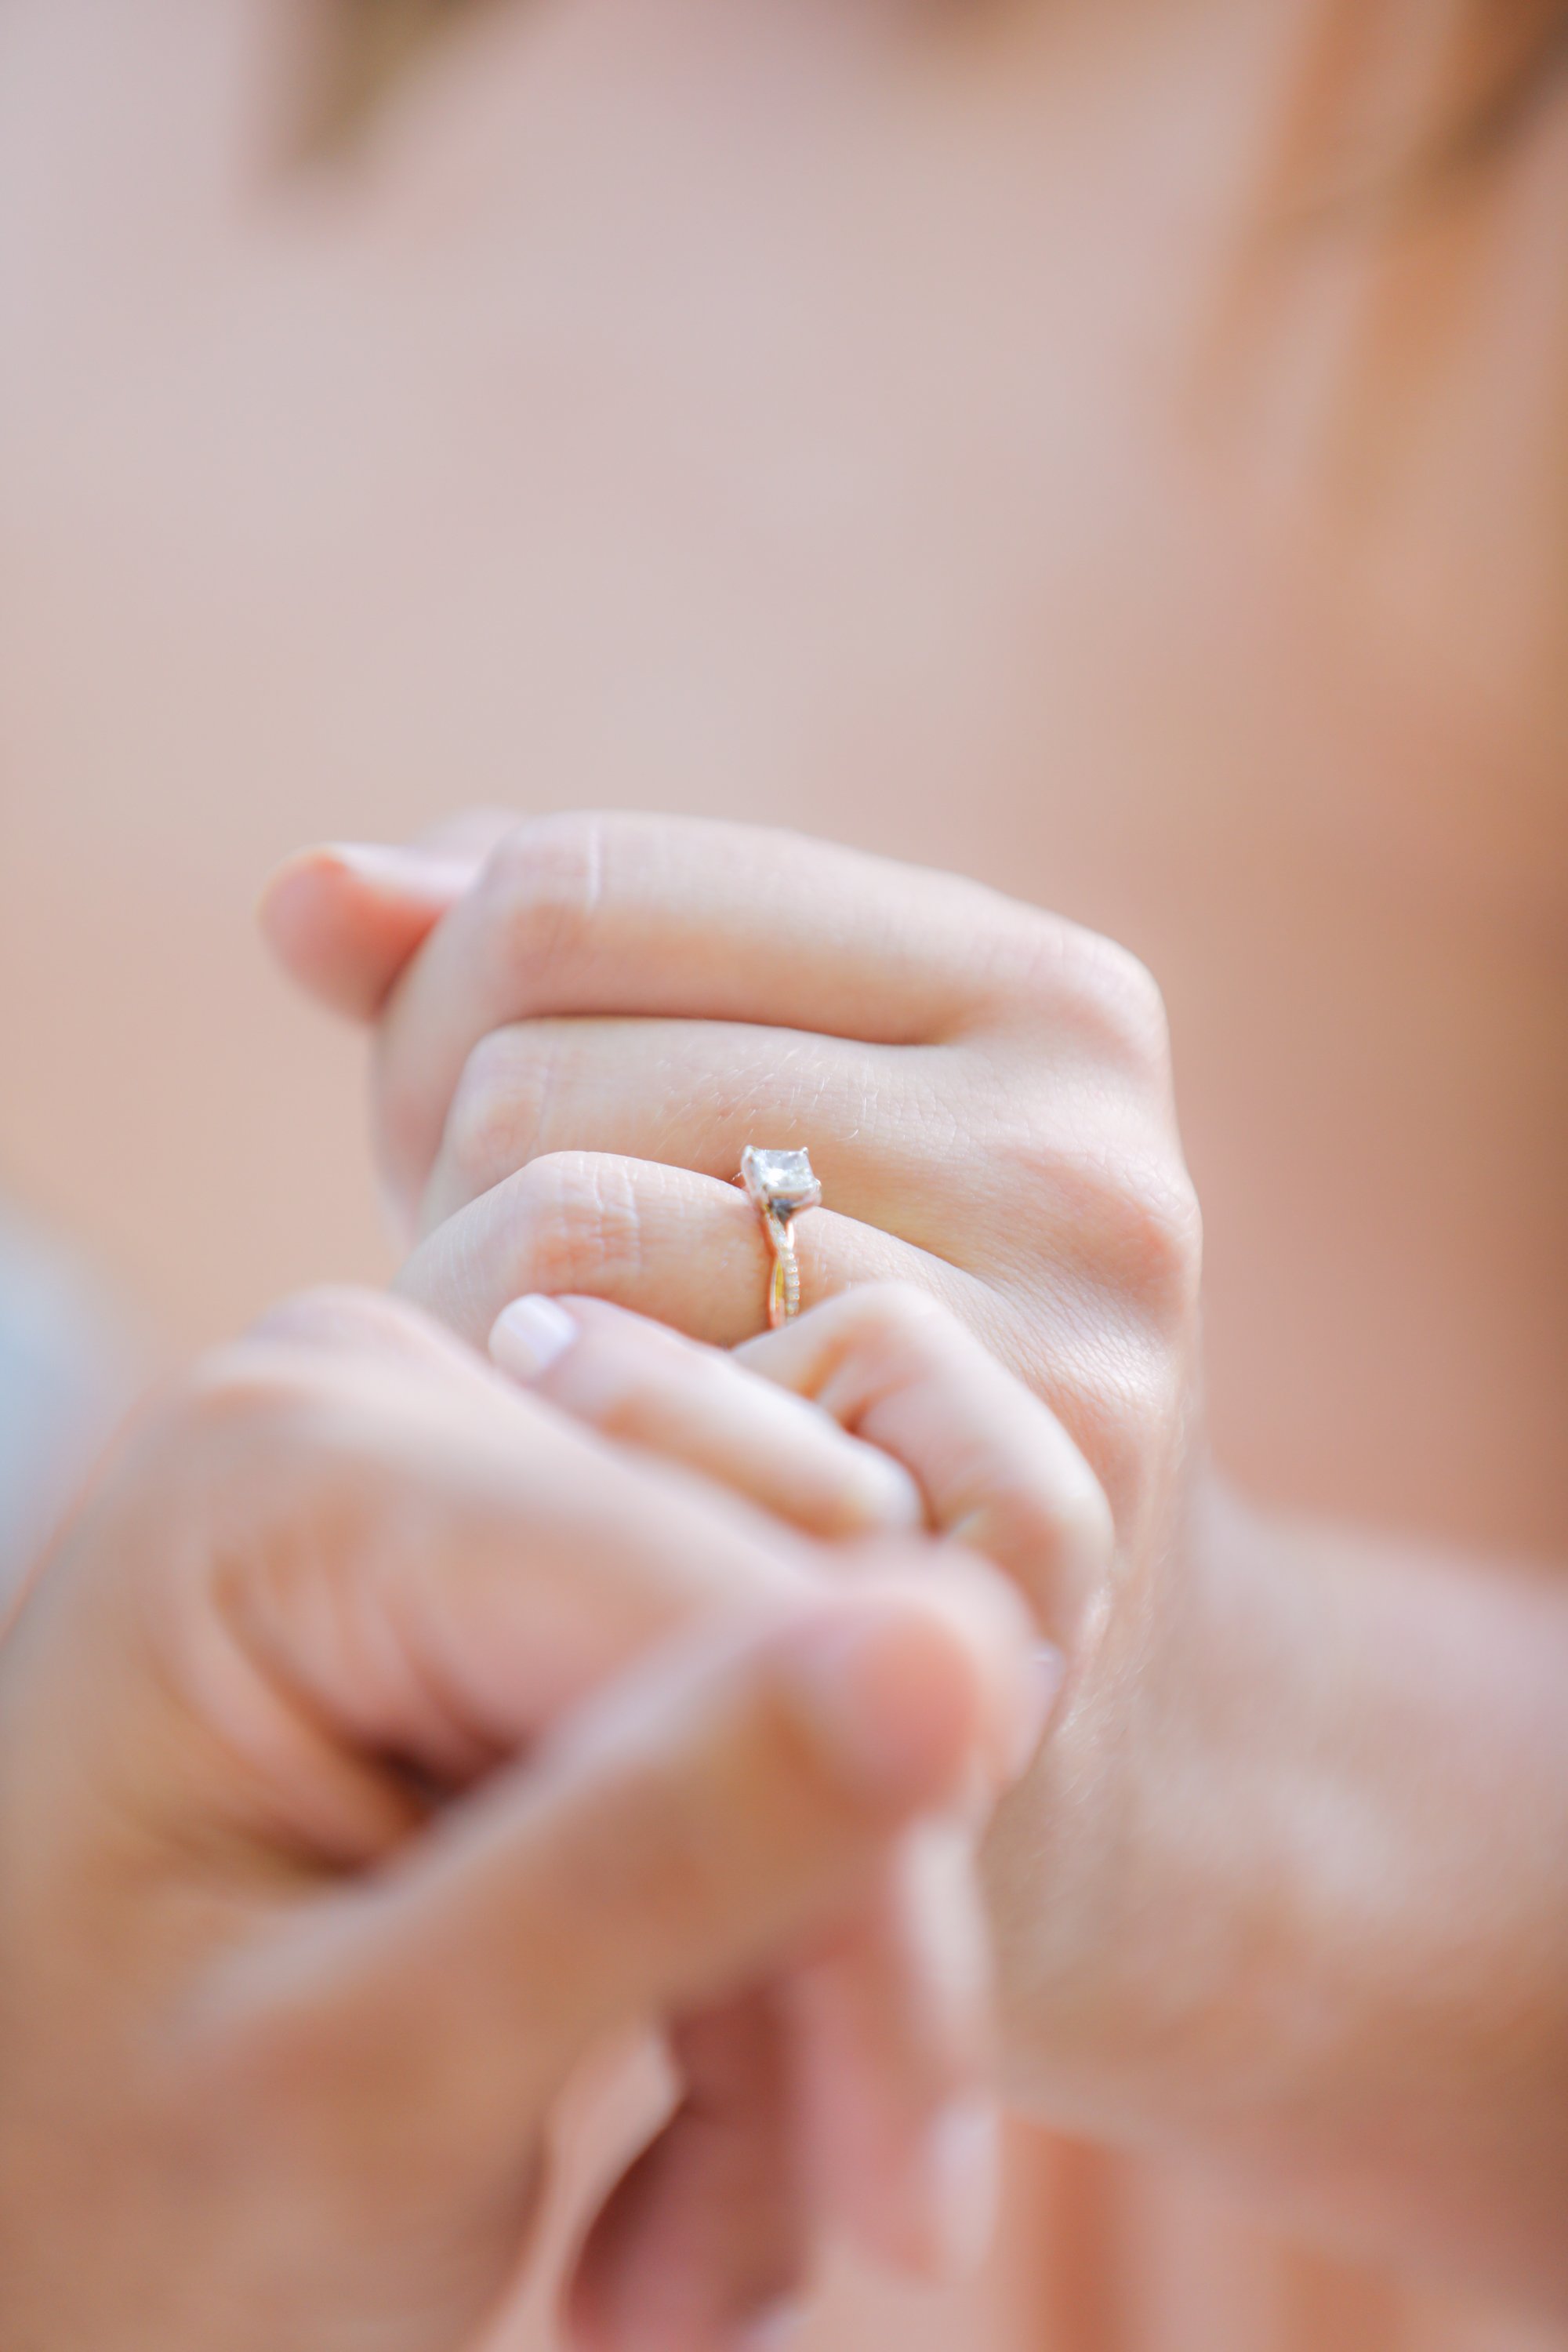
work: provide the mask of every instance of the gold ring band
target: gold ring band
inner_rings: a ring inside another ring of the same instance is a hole
[[[772,1150],[746,1146],[736,1181],[743,1187],[760,1216],[773,1258],[767,1301],[769,1328],[776,1328],[795,1317],[800,1310],[801,1280],[792,1220],[804,1210],[820,1204],[821,1190],[805,1150]]]
[[[771,1213],[764,1213],[762,1222],[773,1255],[768,1293],[768,1318],[770,1328],[775,1328],[798,1315],[800,1303],[800,1269],[790,1223]]]

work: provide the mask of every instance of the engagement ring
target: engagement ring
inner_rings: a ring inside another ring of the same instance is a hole
[[[768,1322],[774,1329],[799,1313],[800,1276],[791,1226],[795,1215],[821,1202],[821,1190],[805,1150],[760,1150],[749,1146],[743,1150],[738,1180],[761,1216],[773,1258],[768,1297]]]

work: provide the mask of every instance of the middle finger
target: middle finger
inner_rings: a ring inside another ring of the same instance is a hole
[[[870,1046],[787,1029],[721,1022],[584,1017],[526,1021],[492,1031],[471,1053],[452,1104],[423,1206],[421,1226],[426,1232],[537,1157],[563,1150],[611,1153],[732,1179],[746,1144],[807,1149],[837,1211],[925,1247],[952,1243],[954,1222],[975,1190],[954,1180],[996,1109],[978,1099],[963,1055],[950,1047]]]

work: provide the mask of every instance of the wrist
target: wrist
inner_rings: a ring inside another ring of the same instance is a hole
[[[1258,1710],[1277,1702],[1280,1630],[1268,1526],[1205,1467],[1190,1482],[1179,1549],[1128,1580],[1099,1651],[1071,1696],[1033,1774],[1005,1807],[987,1850],[987,1881],[997,1939],[1009,2091],[1019,2104],[1061,2125],[1139,2142],[1180,2137],[1189,2111],[1239,2091],[1260,2032],[1247,2025],[1273,2006],[1268,1912],[1280,1899],[1268,1793],[1256,1784]]]

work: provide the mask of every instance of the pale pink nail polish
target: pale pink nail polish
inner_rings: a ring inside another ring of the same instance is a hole
[[[579,1327],[571,1314],[555,1300],[542,1295],[526,1295],[511,1302],[499,1316],[489,1336],[489,1353],[499,1367],[521,1382],[530,1383],[539,1379],[579,1338]]]

